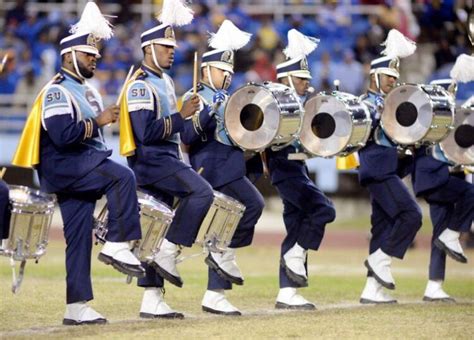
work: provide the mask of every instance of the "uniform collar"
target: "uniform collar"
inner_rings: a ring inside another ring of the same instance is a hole
[[[74,73],[62,67],[60,72],[67,78],[69,78],[75,81],[80,84],[84,84],[85,82],[84,80],[79,77]]]
[[[163,78],[163,77],[162,73],[161,75],[155,70],[143,63],[142,62],[142,66],[141,66],[144,71],[153,75],[159,78]]]

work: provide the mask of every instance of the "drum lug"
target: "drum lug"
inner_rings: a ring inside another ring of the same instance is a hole
[[[438,129],[439,126],[437,124],[433,124],[429,127],[432,129]]]

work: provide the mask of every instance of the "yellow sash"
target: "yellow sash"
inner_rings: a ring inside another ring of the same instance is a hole
[[[28,117],[15,153],[12,162],[12,164],[19,167],[34,168],[40,161],[40,145],[41,123],[41,119],[43,98],[46,87],[46,85],[38,95],[34,103],[31,111]]]
[[[336,168],[339,170],[345,170],[356,169],[359,165],[359,163],[357,157],[355,153],[352,153],[345,157],[336,157]]]
[[[120,138],[119,136],[120,144],[120,154],[125,157],[132,156],[134,153],[136,148],[136,144],[134,140],[134,136],[129,113],[128,108],[127,93],[128,87],[132,82],[136,80],[137,76],[143,73],[144,70],[138,69],[132,76],[125,86],[125,90],[120,101],[119,126],[120,132],[119,130]]]

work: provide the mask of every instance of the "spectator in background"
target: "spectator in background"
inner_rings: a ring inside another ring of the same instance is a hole
[[[0,94],[14,94],[19,80],[20,78],[20,74],[17,68],[17,60],[16,52],[11,49],[5,52],[8,53],[9,57],[3,69],[3,71],[0,75]]]
[[[354,59],[354,53],[351,49],[346,49],[343,53],[343,61],[341,62],[335,63],[332,73],[332,78],[340,80],[340,90],[356,95],[363,92],[364,80],[364,73],[362,65]]]
[[[442,38],[439,43],[437,51],[435,53],[436,69],[439,69],[442,65],[452,63],[456,60],[456,56],[455,56],[453,47],[449,44],[449,42],[446,38]]]
[[[272,51],[279,45],[280,39],[274,27],[271,17],[266,16],[263,18],[263,22],[257,36],[258,38],[258,46],[267,51]]]

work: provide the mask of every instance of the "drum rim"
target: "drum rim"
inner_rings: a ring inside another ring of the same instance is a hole
[[[11,190],[13,190],[18,189],[28,193],[31,193],[43,198],[47,199],[46,200],[45,202],[37,203],[27,203],[14,201],[9,196],[9,201],[13,204],[17,206],[23,206],[21,207],[35,205],[45,206],[48,208],[54,208],[54,207],[57,202],[57,198],[55,194],[47,193],[42,191],[38,189],[34,189],[30,187],[22,185],[8,185],[9,192]]]
[[[167,211],[165,211],[158,209],[154,206],[147,205],[146,208],[150,210],[151,211],[156,211],[161,213],[165,213],[171,215],[168,217],[174,217],[175,212],[174,211],[168,204],[159,200],[152,195],[139,190],[137,190],[137,202],[139,202],[141,198],[146,199],[154,203],[157,203],[167,209]]]

